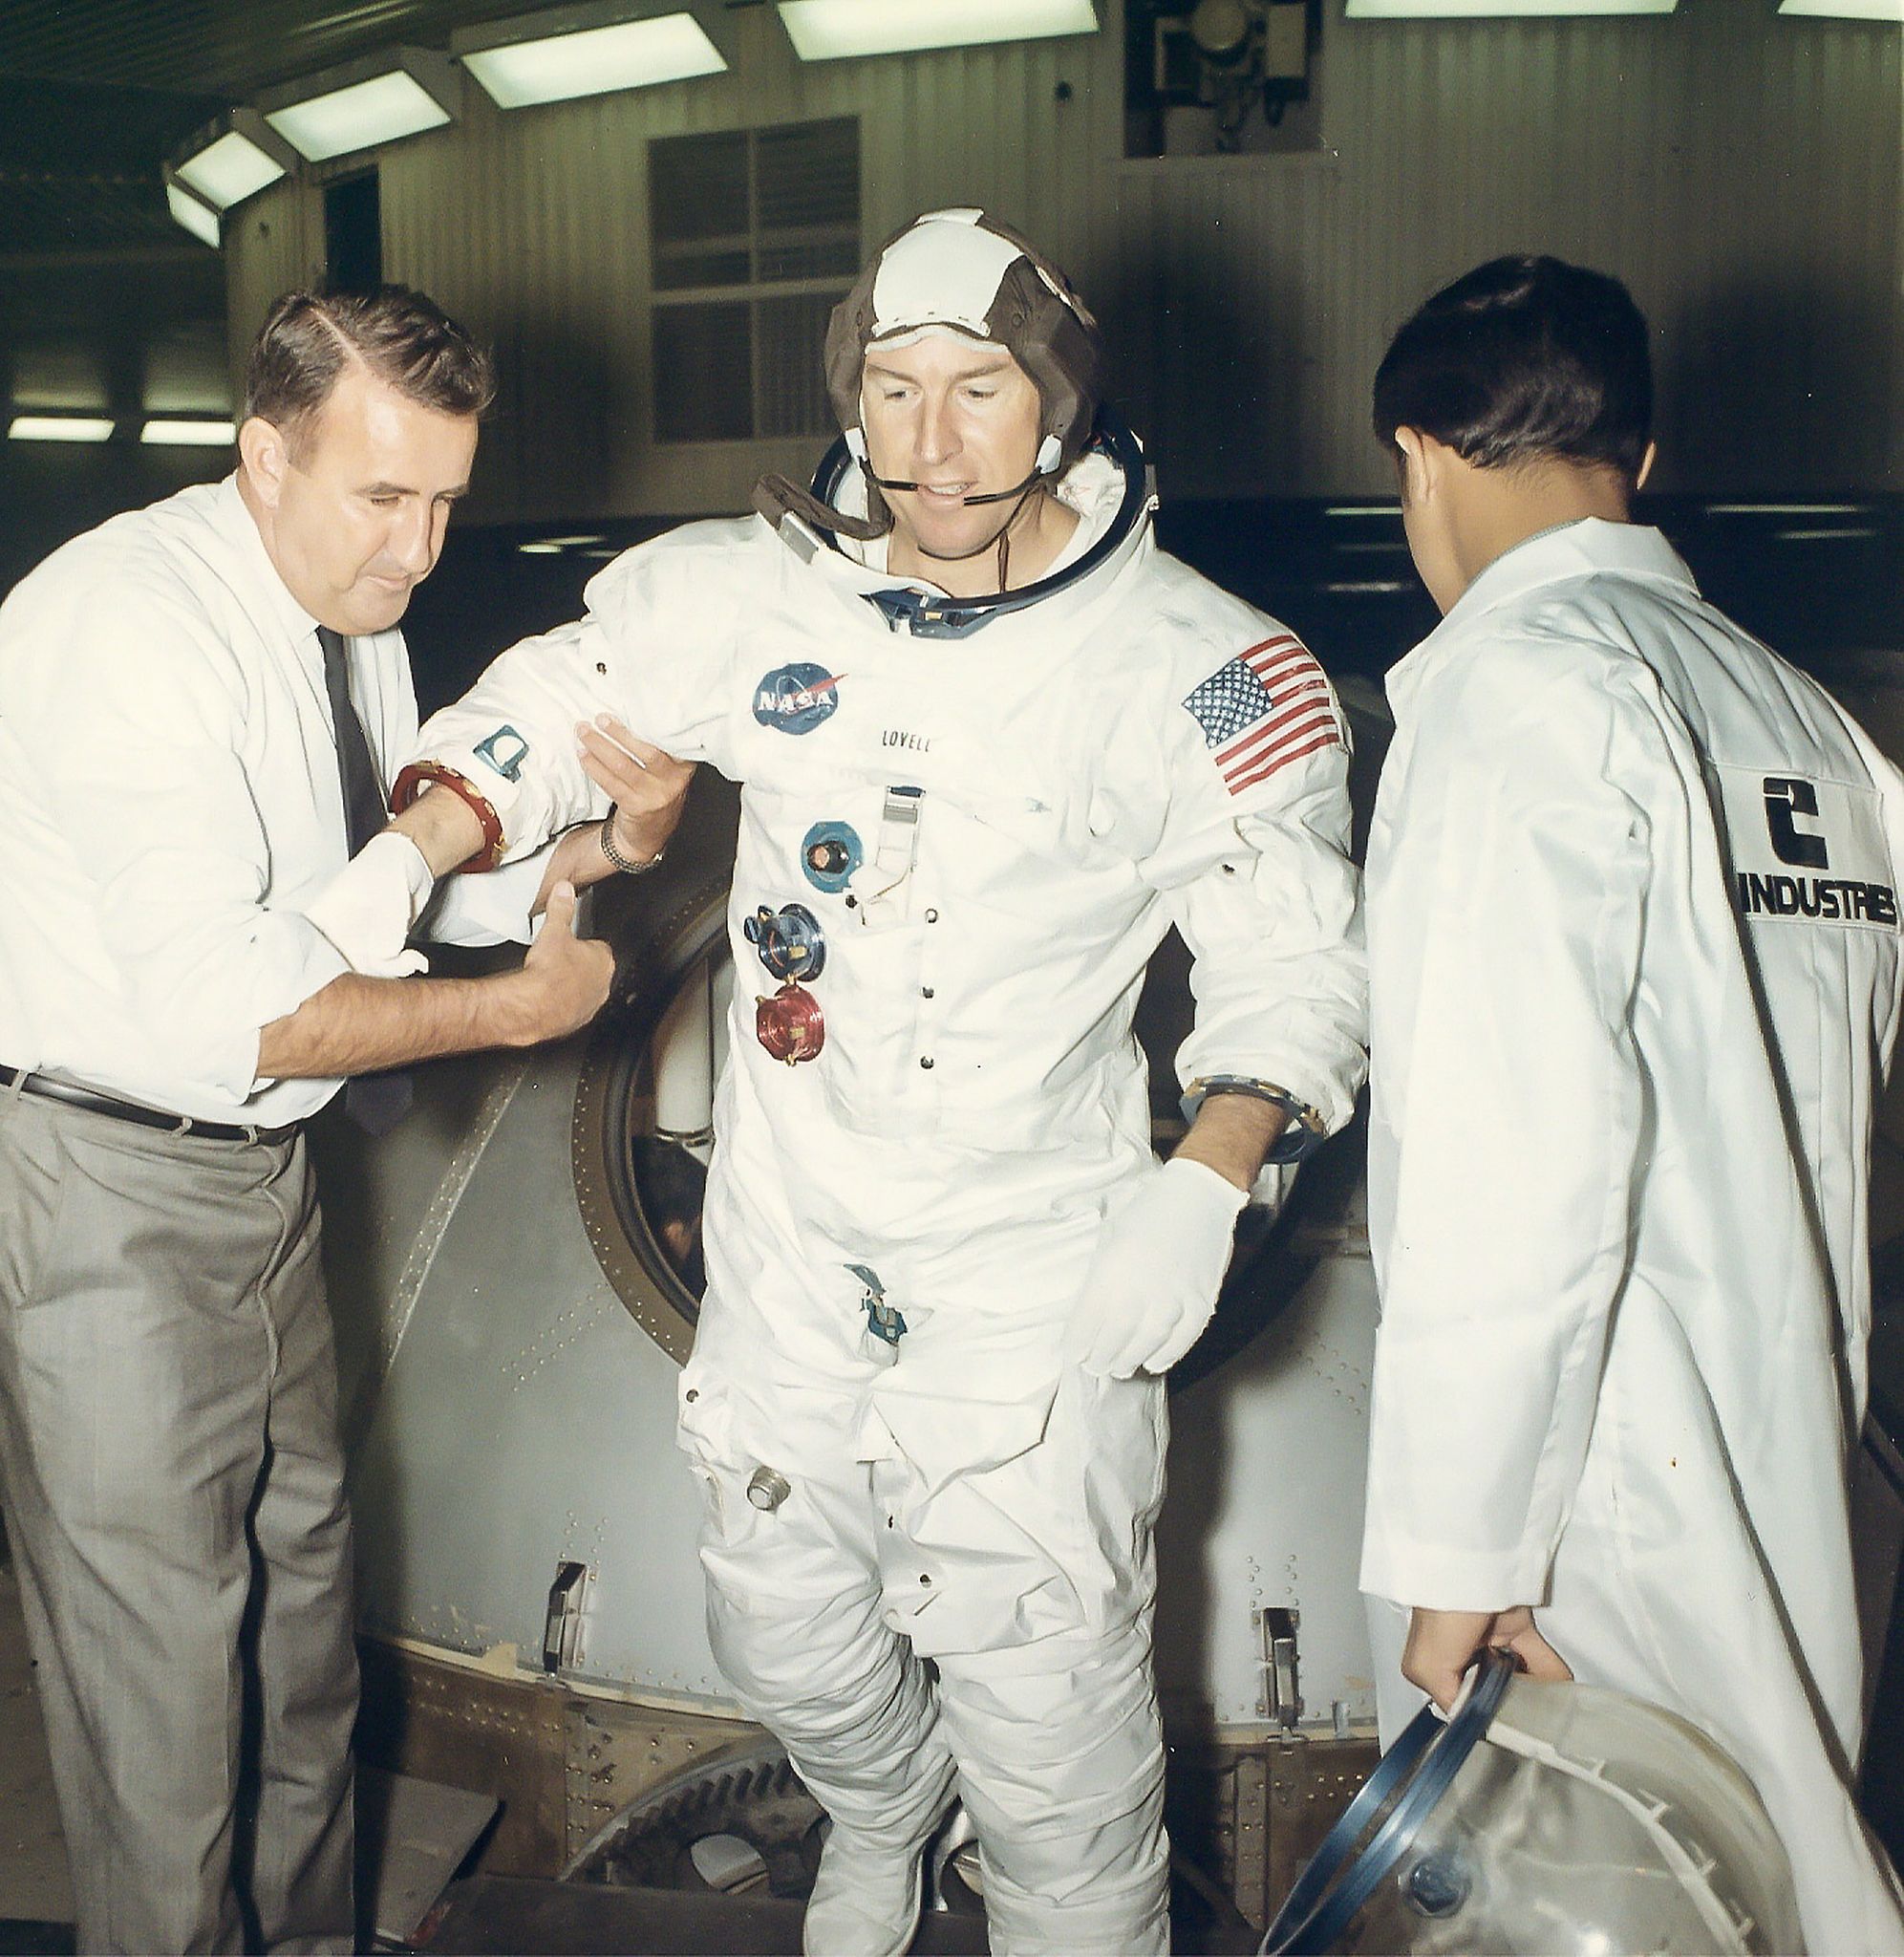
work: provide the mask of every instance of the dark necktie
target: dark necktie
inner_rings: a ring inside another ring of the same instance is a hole
[[[325,681],[336,742],[348,852],[353,857],[388,823],[388,808],[377,780],[365,731],[350,696],[347,648],[343,637],[328,627],[318,626],[317,634],[324,657]],[[357,1076],[348,1083],[345,1092],[345,1109],[357,1125],[375,1136],[386,1133],[403,1118],[413,1100],[413,1083],[407,1071],[387,1071]]]

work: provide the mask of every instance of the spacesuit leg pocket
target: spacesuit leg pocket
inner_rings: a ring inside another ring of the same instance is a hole
[[[1062,1380],[1053,1409],[1049,1443],[1054,1450],[1053,1471],[1068,1538],[1062,1559],[1078,1596],[1083,1627],[1101,1633],[1125,1624],[1150,1602],[1154,1590],[1153,1529],[1163,1497],[1167,1419],[1164,1382],[1143,1375],[1120,1381],[1071,1368]]]
[[[684,1369],[677,1385],[677,1443],[703,1490],[703,1539],[721,1537],[728,1503],[724,1486],[732,1468],[731,1449],[732,1409],[725,1388],[691,1361]]]

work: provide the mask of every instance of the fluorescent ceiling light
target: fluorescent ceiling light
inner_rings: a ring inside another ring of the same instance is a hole
[[[1347,0],[1347,18],[1390,19],[1476,18],[1509,16],[1551,17],[1630,14],[1669,14],[1675,11],[1679,0]]]
[[[182,181],[222,210],[243,200],[287,174],[286,168],[238,131],[231,131],[177,167]]]
[[[814,60],[910,52],[955,46],[1096,32],[1098,23],[1092,0],[779,0],[780,17],[801,59]]]
[[[1839,18],[1904,24],[1904,0],[1782,0],[1780,12],[1786,15]]]
[[[561,554],[567,549],[603,545],[605,540],[599,532],[576,535],[552,537],[522,542],[516,547],[520,554]],[[608,554],[618,555],[620,549],[612,549]]]
[[[221,221],[218,213],[173,181],[173,174],[168,167],[165,173],[165,188],[170,214],[177,223],[201,241],[216,250],[221,241]]]
[[[681,8],[648,17],[629,17],[640,9],[623,4],[571,8],[458,32],[451,47],[499,107],[506,110],[720,73],[730,64],[695,14]]]
[[[146,420],[141,428],[139,441],[142,445],[216,447],[228,445],[235,441],[236,425],[229,419],[154,419]]]
[[[442,126],[453,119],[454,74],[444,57],[420,49],[391,51],[306,80],[266,98],[265,120],[310,161],[321,161]]]
[[[319,161],[398,140],[449,122],[451,115],[406,72],[395,71],[268,114],[267,120],[310,161]]]
[[[1868,505],[1853,503],[1832,502],[1743,503],[1710,503],[1703,506],[1708,514],[1785,516],[1818,516],[1861,513]]]
[[[11,419],[8,432],[9,440],[26,441],[96,443],[109,441],[116,425],[111,419],[19,415]]]
[[[222,211],[286,176],[297,161],[290,148],[267,127],[254,110],[240,108],[223,115],[188,140],[173,157],[176,176],[201,198]]]

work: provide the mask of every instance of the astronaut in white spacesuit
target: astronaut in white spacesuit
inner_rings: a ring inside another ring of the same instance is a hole
[[[740,1703],[779,1735],[833,1822],[805,1924],[809,1950],[903,1951],[919,1911],[921,1851],[957,1791],[977,1829],[994,1950],[1162,1950],[1167,1942],[1163,1745],[1149,1665],[1153,1521],[1162,1495],[1166,1374],[1209,1317],[1248,1189],[1347,1122],[1363,1072],[1364,995],[1346,788],[1347,729],[1330,684],[1295,636],[1157,549],[1142,451],[1099,401],[1100,337],[1067,283],[1020,241],[969,209],[923,217],[883,250],[832,318],[828,385],[845,433],[808,491],[770,478],[752,519],[695,523],[625,554],[590,582],[584,620],[507,651],[463,700],[428,723],[408,785],[435,784],[399,820],[435,869],[512,859],[607,807],[577,762],[576,726],[610,713],[674,756],[710,763],[745,788],[729,924],[738,986],[704,1215],[708,1288],[680,1396],[680,1436],[707,1488],[703,1558],[713,1648]],[[1168,1165],[1152,1157],[1146,1080],[1131,1020],[1146,960],[1173,923],[1195,955],[1196,1024],[1178,1060],[1193,1125]]]
[[[1445,620],[1388,675],[1397,728],[1380,785],[1367,865],[1373,1051],[1369,1224],[1381,1295],[1362,1586],[1387,1606],[1406,1677],[1446,1706],[1482,1644],[1512,1645],[1537,1674],[1615,1687],[1672,1710],[1720,1741],[1752,1778],[1789,1852],[1808,1947],[1832,1952],[1904,1950],[1896,1881],[1864,1832],[1850,1793],[1862,1734],[1860,1645],[1850,1553],[1847,1477],[1866,1398],[1868,1144],[1900,1009],[1897,869],[1904,856],[1904,782],[1831,699],[1708,606],[1662,536],[1630,522],[1630,499],[1650,462],[1651,380],[1645,322],[1617,281],[1542,258],[1487,264],[1435,297],[1400,333],[1375,381],[1377,432],[1400,452],[1408,541]],[[1382,1679],[1384,1727],[1401,1722],[1401,1676]]]

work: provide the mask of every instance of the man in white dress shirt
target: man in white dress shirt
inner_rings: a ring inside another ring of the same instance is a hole
[[[353,1946],[350,1737],[356,1701],[348,1518],[334,1414],[335,1369],[302,1125],[352,1076],[438,1054],[556,1038],[587,1022],[607,997],[610,954],[570,933],[575,885],[655,856],[673,826],[687,774],[650,751],[646,770],[593,735],[584,762],[620,811],[560,839],[507,888],[464,878],[452,889],[437,935],[470,939],[526,936],[532,911],[547,916],[522,970],[481,979],[401,978],[417,956],[367,959],[355,942],[356,890],[413,875],[400,845],[378,843],[338,882],[350,855],[385,819],[384,787],[416,735],[417,712],[397,620],[439,555],[450,508],[466,485],[491,382],[487,356],[421,295],[387,288],[367,297],[280,300],[255,346],[235,476],[116,518],[53,553],[0,609],[0,1475],[71,1854],[82,1950],[350,1950]],[[385,1075],[369,1097],[386,1118],[403,1088]]]
[[[1851,1799],[1864,1717],[1846,1497],[1866,1390],[1868,1144],[1900,1010],[1898,870],[1904,859],[1904,782],[1829,697],[1707,604],[1671,547],[1629,508],[1650,462],[1651,375],[1645,321],[1616,280],[1546,258],[1487,264],[1430,300],[1398,336],[1376,379],[1376,430],[1401,464],[1404,527],[1444,622],[1387,676],[1397,728],[1381,777],[1366,868],[1372,1021],[1369,1226],[1381,1294],[1362,1582],[1401,1657],[1378,1677],[1384,1729],[1401,1724],[1404,1676],[1445,1707],[1480,1646],[1510,1646],[1536,1675],[1615,1688],[1678,1713],[1721,1743],[1751,1777],[1787,1848],[1808,1948],[1835,1952],[1904,1950],[1897,1885]]]

